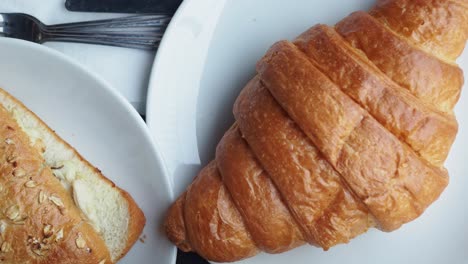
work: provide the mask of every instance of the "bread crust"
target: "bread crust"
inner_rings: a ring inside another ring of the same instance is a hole
[[[369,60],[390,78],[402,87],[408,89],[412,94],[443,112],[452,113],[453,108],[460,97],[461,89],[464,81],[462,70],[455,64],[443,61],[436,57],[414,46],[403,38],[391,31],[376,19],[364,12],[356,12],[341,21],[336,26],[336,30],[354,47],[363,51]]]
[[[89,241],[96,241],[91,244],[96,244],[96,248],[90,256],[99,256],[87,262],[83,256],[72,252],[74,248],[71,239],[68,243],[69,245],[60,246],[59,251],[55,254],[50,254],[50,257],[42,258],[44,263],[65,263],[66,259],[69,259],[70,263],[76,263],[76,259],[80,259],[80,263],[99,263],[99,261],[106,260],[106,263],[114,263],[121,259],[130,249],[138,239],[145,225],[146,220],[144,214],[130,195],[125,191],[116,186],[112,181],[104,176],[101,171],[84,158],[70,145],[62,139],[35,114],[30,110],[21,102],[5,91],[0,88],[0,96],[7,98],[14,103],[15,107],[20,108],[25,111],[38,122],[39,126],[47,131],[49,135],[53,137],[54,141],[65,146],[66,149],[71,150],[76,158],[87,167],[93,171],[100,181],[104,182],[118,192],[121,197],[126,201],[128,208],[129,219],[127,232],[128,236],[125,247],[117,258],[112,259],[105,244],[101,245],[103,242],[101,237],[97,231],[87,223],[82,213],[60,182],[53,174],[49,166],[43,170],[49,173],[43,173],[42,177],[46,179],[52,178],[56,183],[52,189],[56,191],[61,189],[63,196],[67,196],[67,200],[69,200],[68,207],[74,208],[80,220],[75,223],[80,225],[86,230],[86,234],[81,231],[75,231],[81,233],[90,239]],[[7,110],[0,106],[4,112],[4,119],[0,120],[8,120],[16,125],[15,133],[24,138],[23,144],[30,144],[29,138],[18,125]],[[30,147],[27,154],[35,156],[41,163],[41,167],[46,166],[43,158],[36,148]],[[16,155],[20,157],[26,155],[26,151]],[[22,261],[29,261],[25,257]],[[50,188],[44,188],[45,191]],[[61,217],[56,215],[55,218]],[[98,262],[97,258],[100,258]]]
[[[303,51],[318,69],[333,81],[336,85],[397,137],[406,143],[424,159],[437,166],[442,166],[448,155],[450,148],[454,141],[458,130],[458,125],[454,116],[444,114],[435,109],[396,84],[369,61],[362,53],[352,47],[331,27],[323,25],[318,25],[301,34],[294,42],[297,47]]]
[[[202,170],[187,191],[184,207],[184,218],[186,229],[186,233],[192,247],[203,256],[214,261],[225,261],[229,262],[252,256],[258,253],[258,249],[255,246],[251,238],[239,213],[236,209],[228,192],[222,182],[217,168],[215,162],[212,162]],[[204,193],[203,197],[200,193]]]
[[[89,224],[82,220],[80,212],[59,181],[54,177],[50,168],[44,166],[44,162],[37,150],[30,146],[29,139],[5,109],[0,106],[0,119],[2,123],[0,127],[0,150],[0,159],[2,163],[0,171],[0,184],[2,188],[0,195],[1,221],[4,230],[1,235],[0,241],[4,248],[0,253],[0,259],[5,263],[66,263],[72,263],[78,259],[85,263],[98,263],[103,260],[110,260],[110,256],[104,241],[94,232]],[[79,248],[76,242],[79,236],[83,239],[85,245]],[[52,235],[44,231],[49,224]],[[25,187],[32,182],[33,180],[35,187]],[[62,230],[63,237],[58,233]]]
[[[217,147],[216,156],[216,163],[221,175],[224,184],[232,196],[237,208],[241,214],[248,230],[256,246],[261,250],[270,253],[280,253],[304,244],[304,239],[294,219],[285,205],[280,194],[267,174],[263,169],[243,139],[236,124],[224,136]]]
[[[262,84],[259,78],[254,78],[244,89],[239,96],[234,107],[235,116],[240,129],[252,151],[259,160],[281,194],[295,219],[301,227],[307,242],[327,249],[332,246],[333,242],[346,243],[356,235],[366,231],[370,227],[374,225],[373,218],[362,204],[350,191],[346,183],[342,181],[339,175],[309,139],[281,108],[267,89]],[[344,212],[335,212],[331,218],[329,209],[334,207],[342,208]],[[355,225],[354,232],[350,232],[346,228]],[[321,222],[321,227],[316,223]]]
[[[448,183],[447,173],[421,160],[415,153],[386,130],[379,123],[347,96],[306,59],[296,46],[289,42],[283,41],[274,45],[257,65],[260,81],[265,85],[282,107],[312,141],[330,164],[336,169],[377,219],[382,230],[391,231],[419,216],[440,194]],[[410,181],[416,177],[412,174],[419,175],[418,182]],[[327,112],[320,110],[327,108]]]
[[[464,0],[392,0],[379,0],[369,14],[380,20],[380,22],[395,32],[404,37],[417,47],[442,59],[453,61],[460,56],[465,46],[466,40],[468,37],[468,13],[467,11],[468,1]]]

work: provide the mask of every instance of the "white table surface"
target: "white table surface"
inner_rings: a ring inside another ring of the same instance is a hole
[[[49,42],[44,44],[65,54],[99,75],[118,91],[137,109],[140,114],[144,114],[146,101],[146,95],[149,77],[154,58],[155,52],[114,47],[74,43]],[[109,18],[123,15],[113,14],[69,12],[65,8],[65,0],[0,0],[0,12],[18,12],[27,13],[37,17],[45,23],[50,24]]]

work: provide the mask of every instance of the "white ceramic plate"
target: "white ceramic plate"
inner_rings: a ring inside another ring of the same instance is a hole
[[[158,230],[165,210],[168,206],[172,196],[164,166],[142,119],[128,102],[107,84],[58,52],[42,46],[17,40],[0,38],[0,86],[19,99],[37,114],[53,129],[80,152],[88,160],[103,171],[106,176],[131,194],[143,210],[147,218],[147,225],[143,233],[146,237],[145,243],[138,242],[121,263],[154,263],[156,257],[161,264],[173,264],[175,260],[175,249]]]
[[[47,42],[44,45],[61,52],[72,58],[108,82],[112,87],[123,95],[139,112],[144,114],[146,101],[146,94],[149,75],[154,58],[154,52],[142,50],[96,45],[76,43],[56,42]],[[76,22],[88,20],[105,19],[123,16],[128,14],[119,14],[88,12],[70,12],[64,7],[65,0],[44,0],[40,1],[28,0],[0,0],[0,12],[17,12],[30,14],[36,17],[46,24],[50,24]]]
[[[292,39],[316,23],[332,24],[353,11],[370,7],[375,0],[331,0],[327,1],[309,0],[286,1],[282,0],[186,0],[172,21],[157,55],[149,90],[147,110],[147,121],[165,159],[176,195],[180,194],[189,184],[202,166],[207,164],[214,156],[215,147],[225,131],[233,122],[232,107],[234,100],[247,81],[253,76],[256,62],[275,41],[282,39]],[[282,263],[297,264],[302,263],[331,264],[354,263],[365,264],[424,263],[428,264],[451,263],[463,264],[468,262],[468,209],[466,203],[468,195],[465,188],[468,184],[468,161],[468,94],[465,90],[456,110],[460,124],[459,135],[446,165],[451,174],[451,183],[439,200],[426,211],[422,217],[392,233],[388,234],[373,230],[353,240],[350,244],[337,246],[327,252],[307,246],[279,255],[262,255],[240,262],[249,264],[266,263]],[[464,70],[468,70],[468,51],[458,60]]]

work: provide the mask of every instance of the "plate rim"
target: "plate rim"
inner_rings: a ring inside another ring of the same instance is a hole
[[[152,132],[154,128],[154,117],[149,110],[153,108],[156,100],[152,99],[156,90],[158,80],[156,72],[158,72],[161,67],[162,62],[161,58],[161,54],[166,53],[166,49],[168,49],[170,40],[172,36],[177,29],[176,25],[180,19],[182,17],[190,2],[196,0],[184,0],[177,9],[167,27],[161,40],[159,45],[155,56],[150,74],[146,98],[145,117],[146,123],[148,130],[151,134],[150,135],[155,143],[158,144],[158,139],[154,136]],[[172,194],[171,200],[175,201],[176,197],[174,197],[174,184],[169,172],[167,168],[166,161],[163,154],[161,152],[161,159],[164,164],[165,168],[165,178],[167,178]]]
[[[19,46],[22,48],[30,49],[34,52],[38,52],[53,57],[59,61],[68,64],[79,72],[89,77],[94,81],[110,96],[122,107],[124,107],[126,111],[135,122],[145,139],[146,140],[151,143],[148,147],[151,152],[160,166],[163,186],[167,193],[169,200],[174,200],[174,191],[170,182],[166,164],[163,159],[159,148],[147,125],[135,108],[109,83],[101,77],[88,69],[83,65],[64,54],[58,51],[43,45],[18,39],[8,38],[0,38],[0,46],[6,43],[6,45]],[[177,251],[175,246],[171,246],[171,252],[167,254],[170,258],[170,263],[175,263],[176,259]]]
[[[205,2],[202,0],[184,0],[176,11],[167,27],[163,37],[160,43],[156,54],[154,60],[150,74],[148,85],[145,111],[146,123],[151,134],[155,142],[160,146],[159,140],[154,133],[158,128],[157,122],[159,119],[158,115],[153,113],[155,112],[150,109],[154,109],[157,101],[155,94],[160,90],[158,83],[160,83],[160,78],[158,74],[164,67],[167,63],[167,60],[161,59],[164,53],[165,54],[172,49],[170,43],[172,43],[175,35],[177,35],[182,27],[178,26],[184,18],[191,17],[187,14],[195,14],[199,15],[201,13],[193,10],[188,11],[190,7],[196,6]],[[176,196],[176,184],[169,169],[163,148],[161,148],[162,161],[166,164],[166,171],[168,180],[174,194]],[[217,12],[210,11],[212,12],[207,13],[205,17],[210,18],[223,12],[223,8]],[[228,0],[217,0],[216,2],[224,6]],[[191,38],[193,39],[197,39],[197,35]],[[177,197],[174,197],[174,202],[175,200]]]
[[[158,81],[156,73],[161,67],[162,62],[161,57],[169,45],[170,40],[172,37],[173,32],[177,30],[176,24],[179,21],[188,5],[189,0],[184,0],[178,8],[171,19],[166,29],[158,47],[153,63],[149,79],[147,95],[145,112],[146,122],[149,129],[151,132],[154,125],[153,120],[152,114],[147,114],[152,112],[147,110],[152,109],[156,99],[152,99],[155,92],[157,86],[155,85]],[[154,141],[158,141],[153,135]]]

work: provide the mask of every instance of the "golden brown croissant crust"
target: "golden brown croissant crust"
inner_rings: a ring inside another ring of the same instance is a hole
[[[292,42],[281,41],[273,45],[257,65],[257,74],[243,89],[234,106],[235,123],[226,133],[218,145],[215,159],[202,170],[185,192],[171,207],[166,218],[165,227],[168,238],[184,251],[195,251],[207,259],[220,262],[234,261],[253,256],[259,252],[280,253],[306,243],[327,249],[335,245],[348,242],[372,227],[385,231],[392,231],[420,216],[440,195],[449,182],[444,164],[459,127],[452,111],[459,98],[464,75],[454,61],[462,52],[468,37],[468,0],[380,0],[370,12],[355,12],[332,27],[316,24]]]

